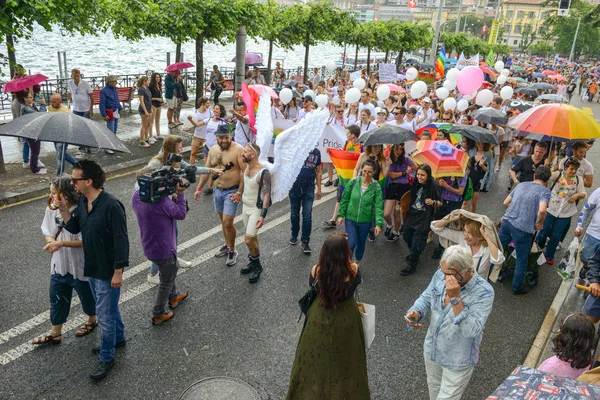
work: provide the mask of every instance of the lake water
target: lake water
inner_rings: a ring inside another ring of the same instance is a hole
[[[43,28],[36,27],[34,37],[29,40],[22,40],[15,45],[17,62],[33,73],[42,73],[51,77],[59,76],[57,51],[66,51],[68,69],[78,67],[86,76],[100,76],[110,74],[140,74],[148,70],[162,71],[166,66],[166,53],[171,51],[171,62],[174,62],[175,44],[168,38],[144,38],[137,42],[130,42],[124,39],[117,39],[111,33],[101,34],[97,36],[87,35],[63,36],[57,28],[47,33]],[[231,61],[235,55],[235,42],[224,46],[217,44],[204,44],[205,68],[216,64],[220,66],[233,68],[236,64]],[[309,55],[309,67],[320,67],[331,61],[335,61],[343,52],[343,48],[329,43],[322,43],[310,48]],[[284,68],[295,68],[304,65],[304,46],[296,46],[293,50],[288,51],[274,47],[273,59],[284,59],[283,64]],[[256,41],[248,37],[245,51],[262,53],[265,67],[268,55],[268,42],[261,40]],[[181,44],[185,60],[195,63],[195,42]],[[354,52],[356,48],[349,48],[348,52]]]

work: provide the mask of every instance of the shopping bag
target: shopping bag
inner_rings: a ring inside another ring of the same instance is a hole
[[[568,248],[566,253],[564,254],[556,268],[558,274],[565,280],[572,279],[575,275],[576,260],[576,256],[578,252],[579,244],[579,238],[575,236]]]
[[[364,335],[365,346],[367,349],[370,348],[375,336],[375,306],[370,304],[364,303],[357,303],[359,311],[360,312]]]

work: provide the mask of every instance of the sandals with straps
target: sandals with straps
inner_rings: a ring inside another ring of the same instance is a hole
[[[49,335],[37,337],[33,339],[32,344],[36,345],[53,344],[60,344],[62,339],[62,334],[61,334],[54,336],[50,334],[47,334]]]
[[[87,323],[81,326],[76,332],[76,336],[81,337],[87,335],[93,331],[98,325],[98,321],[96,320],[93,324],[89,324]]]

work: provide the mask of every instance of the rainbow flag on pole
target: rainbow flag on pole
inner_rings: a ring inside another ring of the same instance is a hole
[[[446,56],[445,49],[444,45],[442,45],[440,51],[436,60],[435,66],[436,76],[436,80],[440,80],[443,79],[444,75],[445,67]]]
[[[352,179],[354,170],[361,153],[349,151],[339,150],[328,148],[327,150],[330,156],[331,160],[334,165],[336,169],[339,180],[340,186],[345,186],[348,181]]]

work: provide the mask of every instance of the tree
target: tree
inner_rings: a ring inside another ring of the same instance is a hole
[[[371,49],[376,45],[378,38],[379,23],[372,21],[367,22],[357,26],[357,45],[367,48],[367,74],[371,73],[370,72],[370,57]],[[356,59],[355,64],[356,66]]]
[[[440,42],[443,43],[447,52],[450,52],[454,50],[458,52],[464,52],[468,53],[471,46],[470,43],[473,38],[463,32],[457,33],[442,32],[440,36]]]
[[[479,17],[472,15],[466,15],[461,18],[461,24],[459,28],[459,32],[462,32],[464,27],[466,26],[466,33],[470,34],[476,37],[481,37],[481,32],[485,23],[490,28],[494,19],[490,17]],[[455,30],[457,19],[452,19],[447,21],[441,26],[442,31],[447,32],[455,32]]]
[[[258,36],[269,42],[269,48],[267,66],[267,76],[266,78],[267,84],[270,84],[271,78],[271,64],[272,60],[273,46],[276,45],[281,48],[292,50],[294,43],[293,37],[288,29],[291,21],[293,21],[293,16],[288,12],[287,8],[280,5],[275,0],[269,0],[261,5],[261,19],[262,23],[258,32]]]
[[[333,39],[332,37],[332,42],[346,48],[346,46],[352,44],[357,44],[354,37],[358,23],[355,14],[347,12],[340,12],[338,16],[338,24],[331,28],[335,29],[335,33]]]
[[[555,52],[554,47],[547,42],[540,41],[530,46],[529,49],[532,55],[540,56],[542,57],[546,57],[551,54]]]
[[[564,55],[569,55],[577,27],[579,18],[582,18],[574,50],[574,56],[576,60],[581,54],[592,55],[600,53],[600,20],[597,19],[598,14],[596,14],[598,8],[584,2],[576,0],[572,0],[570,10],[570,15],[566,17],[557,16],[554,12],[544,23],[544,27],[550,31],[552,36],[556,38],[555,43],[555,51]]]
[[[491,48],[494,53],[498,55],[509,54],[511,53],[511,49],[509,45],[497,43],[492,45]]]
[[[525,51],[533,42],[536,38],[536,31],[534,27],[533,28],[531,24],[527,24],[523,26],[521,34],[521,39],[519,43],[519,47],[521,51]]]

